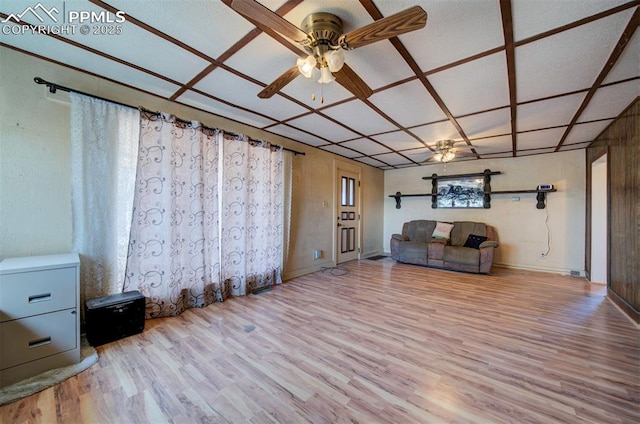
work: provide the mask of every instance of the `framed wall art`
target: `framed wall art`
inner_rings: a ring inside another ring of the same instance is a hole
[[[462,178],[442,180],[437,182],[437,208],[483,208],[485,196],[484,189],[484,182],[483,178],[473,177],[460,177]]]

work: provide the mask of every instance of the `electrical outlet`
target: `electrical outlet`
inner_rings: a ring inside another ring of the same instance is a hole
[[[540,254],[540,259],[545,259],[547,255],[545,255],[547,254],[543,252],[541,253]]]

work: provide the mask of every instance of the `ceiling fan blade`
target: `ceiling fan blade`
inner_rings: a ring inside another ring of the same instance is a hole
[[[419,6],[415,6],[395,14],[378,20],[370,24],[350,32],[344,35],[344,42],[348,48],[356,48],[396,36],[422,28],[426,25],[427,15],[425,11]]]
[[[357,97],[364,100],[373,94],[372,90],[348,65],[344,64],[340,71],[333,73],[336,79],[336,81]]]
[[[294,41],[301,42],[307,40],[307,34],[291,23],[258,2],[254,0],[233,0],[230,7],[249,20],[257,27],[263,31],[273,30]]]
[[[263,98],[269,98],[279,91],[301,74],[300,73],[297,66],[294,67],[286,71],[270,84],[261,91],[258,95],[258,97]]]

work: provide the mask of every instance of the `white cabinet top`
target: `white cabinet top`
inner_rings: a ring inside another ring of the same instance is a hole
[[[43,269],[49,269],[62,268],[80,265],[79,257],[77,253],[71,253],[67,254],[62,254],[38,256],[32,256],[13,258],[7,258],[0,262],[0,275],[20,272],[35,271]]]

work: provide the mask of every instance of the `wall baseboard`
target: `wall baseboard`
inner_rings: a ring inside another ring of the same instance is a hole
[[[617,294],[609,288],[607,290],[607,298],[628,318],[638,327],[640,328],[640,312],[636,310]]]
[[[283,281],[285,281],[308,274],[313,273],[319,271],[323,268],[333,267],[336,264],[331,260],[326,260],[317,263],[310,267],[301,268],[293,270],[287,270],[283,272],[282,277]]]
[[[493,263],[493,266],[505,268],[509,269],[513,269],[526,270],[540,272],[546,272],[563,275],[580,277],[584,278],[585,274],[583,270],[578,271],[580,275],[574,275],[575,270],[568,269],[562,268],[547,268],[531,266],[526,266],[514,264],[497,263]]]

